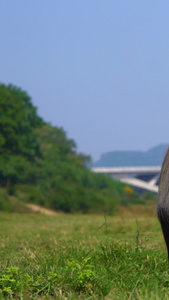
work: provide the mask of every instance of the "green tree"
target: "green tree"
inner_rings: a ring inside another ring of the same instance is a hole
[[[32,106],[31,100],[27,93],[16,87],[11,85],[6,86],[0,83],[0,154],[3,153],[15,155],[22,155],[30,160],[34,160],[36,156],[40,156],[40,151],[39,146],[37,142],[35,131],[34,129],[38,127],[42,123],[42,119],[37,115],[36,107]]]
[[[74,157],[75,153],[76,144],[75,143],[72,139],[68,139],[65,132],[62,128],[54,127],[49,124],[44,124],[42,127],[37,130],[38,136],[38,140],[41,145],[41,150],[43,154],[43,157],[46,158],[46,157],[50,160],[59,160],[57,159],[68,160],[72,158],[70,157]]]
[[[31,163],[35,162],[37,157],[41,157],[41,154],[39,144],[37,141],[37,136],[35,130],[38,127],[43,123],[42,119],[37,115],[36,107],[34,107],[28,94],[20,89],[12,85],[8,85],[0,84],[0,159],[1,163],[0,172],[0,181],[1,185],[10,185],[11,182],[17,182],[23,181],[26,177],[27,170]]]

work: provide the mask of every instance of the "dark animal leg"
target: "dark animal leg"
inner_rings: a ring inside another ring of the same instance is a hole
[[[169,258],[169,148],[168,150],[164,159],[164,160],[161,171],[160,178],[159,188],[157,206],[157,214],[160,222],[167,248],[168,254],[168,260]]]
[[[158,206],[157,209],[157,213],[159,220],[160,221],[163,234],[166,244],[168,253],[168,261],[169,259],[169,215],[167,211],[168,210],[162,209],[158,209]]]

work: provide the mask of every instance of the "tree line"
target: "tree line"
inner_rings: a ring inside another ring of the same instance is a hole
[[[18,203],[34,203],[42,205],[49,208],[65,212],[73,212],[92,213],[96,212],[113,213],[119,204],[124,204],[134,201],[138,202],[143,200],[130,189],[126,189],[124,185],[101,174],[94,174],[86,167],[90,161],[90,156],[77,153],[76,148],[76,144],[72,139],[68,139],[66,133],[63,128],[56,127],[44,121],[37,113],[37,109],[33,104],[29,95],[24,91],[16,86],[0,84],[0,210],[12,210],[14,206],[20,207]]]

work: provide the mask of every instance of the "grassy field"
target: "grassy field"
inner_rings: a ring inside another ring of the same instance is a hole
[[[0,236],[1,240],[0,247],[0,299],[113,299],[169,299],[169,268],[165,246],[159,224],[155,214],[155,206],[145,209],[137,207],[130,210],[121,209],[119,216],[75,215],[67,215],[47,216],[35,214],[20,215],[0,213]]]

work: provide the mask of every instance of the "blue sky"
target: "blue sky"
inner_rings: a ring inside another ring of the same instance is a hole
[[[82,0],[52,0],[48,1],[40,0],[19,1],[1,0],[0,7],[0,34],[1,38],[0,55],[0,81],[6,84],[11,83],[20,87],[28,92],[42,117],[53,125],[63,127],[70,138],[75,139],[79,151],[91,155],[94,160],[98,159],[101,153],[113,150],[146,150],[155,145],[169,142],[169,20],[168,16],[169,8],[169,0],[161,1],[151,0],[147,1],[125,0]]]

